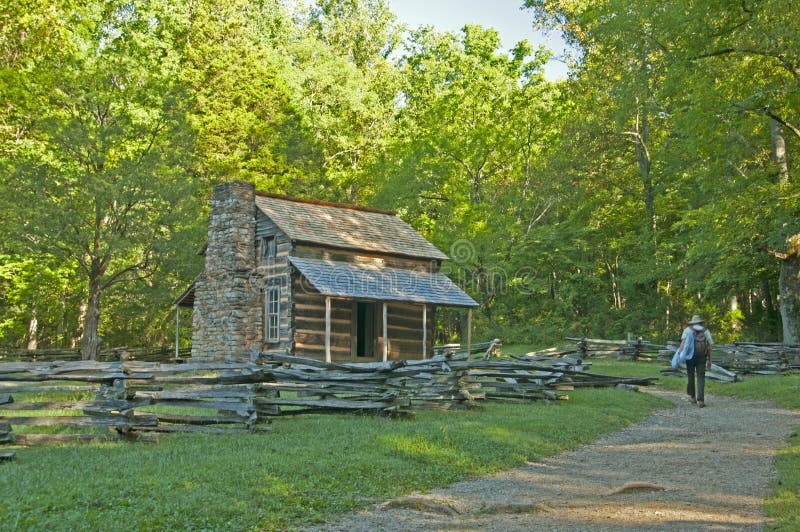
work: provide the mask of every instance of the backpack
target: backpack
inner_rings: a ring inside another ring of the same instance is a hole
[[[699,330],[693,329],[694,347],[694,353],[697,355],[708,355],[708,347],[709,347],[707,338],[705,334],[705,329]]]

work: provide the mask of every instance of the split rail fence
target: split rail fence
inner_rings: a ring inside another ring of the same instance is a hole
[[[276,417],[313,413],[355,412],[399,416],[409,415],[414,409],[468,408],[484,400],[524,401],[564,399],[564,392],[581,386],[650,385],[656,378],[625,378],[591,374],[587,365],[556,359],[542,361],[529,358],[470,360],[466,355],[419,360],[365,364],[335,364],[277,353],[255,353],[252,360],[200,363],[166,364],[132,361],[104,362],[81,361],[22,363],[0,363],[0,443],[27,444],[103,440],[157,441],[159,434],[181,432],[230,433],[269,430],[268,424]]]
[[[179,362],[183,360],[188,360],[191,354],[191,348],[181,348],[176,351],[175,347],[139,347],[135,348],[123,347],[104,349],[99,352],[98,360],[108,362],[122,360],[132,360],[154,362]],[[68,361],[81,360],[80,348],[48,348],[46,349],[0,349],[0,362],[27,362]]]
[[[780,375],[800,370],[800,345],[795,344],[736,342],[732,344],[718,344],[713,347],[713,368],[705,373],[708,378],[724,382],[733,382],[742,380],[742,375]],[[529,356],[563,358],[567,358],[578,364],[588,358],[599,358],[611,356],[621,359],[645,361],[656,361],[670,367],[672,357],[678,346],[678,342],[669,342],[665,345],[660,345],[640,339],[616,340],[577,338],[567,338],[572,344],[529,353]],[[668,367],[661,370],[663,374],[686,375],[685,367],[680,366],[675,369]]]

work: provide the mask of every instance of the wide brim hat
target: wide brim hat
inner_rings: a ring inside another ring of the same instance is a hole
[[[702,318],[698,315],[694,315],[688,323],[688,325],[692,325],[703,324],[704,322]]]

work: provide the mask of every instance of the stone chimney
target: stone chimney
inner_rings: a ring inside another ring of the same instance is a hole
[[[254,345],[260,348],[260,294],[256,286],[251,286],[251,276],[256,264],[255,230],[256,226],[255,186],[250,182],[233,181],[214,186],[209,223],[204,275],[196,281],[193,321],[192,356],[199,358],[220,358],[233,355],[243,355]]]

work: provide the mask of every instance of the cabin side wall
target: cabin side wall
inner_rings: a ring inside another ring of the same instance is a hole
[[[261,308],[260,325],[259,329],[264,350],[291,350],[293,339],[292,310],[292,294],[289,258],[292,252],[292,242],[284,232],[266,215],[257,208],[256,217],[255,246],[257,258],[254,273],[251,277],[259,293],[259,299]],[[266,291],[272,288],[280,289],[279,308],[279,338],[277,342],[268,341],[266,337]],[[275,257],[263,258],[261,247],[265,238],[273,238],[275,242]]]
[[[312,245],[303,243],[295,243],[293,254],[295,257],[340,262],[368,266],[403,269],[432,273],[438,273],[440,268],[440,261],[435,259],[413,258],[358,251],[351,251]]]

